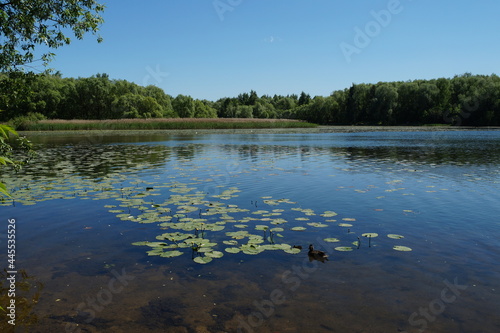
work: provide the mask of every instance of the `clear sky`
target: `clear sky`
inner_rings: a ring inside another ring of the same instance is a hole
[[[174,96],[185,94],[196,98],[213,100],[255,90],[259,95],[298,94],[303,91],[312,95],[328,96],[332,91],[347,88],[353,83],[367,83],[448,77],[469,72],[476,74],[500,74],[500,1],[494,0],[234,0],[100,0],[107,6],[100,34],[105,40],[98,45],[94,36],[88,34],[83,41],[74,40],[72,44],[56,50],[56,58],[49,66],[62,72],[64,77],[86,77],[100,73],[108,73],[112,79],[124,79],[143,85],[154,84]]]

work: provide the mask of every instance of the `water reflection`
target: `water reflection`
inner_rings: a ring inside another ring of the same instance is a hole
[[[469,285],[468,290],[433,323],[431,331],[495,331],[500,325],[496,316],[498,281],[495,275],[499,229],[494,220],[498,216],[499,136],[442,134],[426,137],[419,134],[357,134],[343,135],[195,135],[188,137],[126,140],[108,144],[53,144],[39,147],[39,160],[16,175],[2,174],[7,184],[14,184],[14,196],[24,204],[2,208],[5,214],[16,214],[25,225],[24,260],[52,286],[43,308],[45,326],[58,331],[69,321],[88,331],[120,330],[126,331],[233,332],[240,326],[260,332],[274,332],[289,329],[303,332],[356,331],[386,332],[411,330],[410,315],[437,297],[446,279]],[[75,310],[82,301],[95,296],[108,282],[110,264],[127,267],[136,278],[89,324]],[[310,243],[328,255],[328,264],[324,255],[305,250]],[[54,302],[55,294],[64,294],[65,303]],[[180,256],[160,255],[169,251],[181,252]],[[379,237],[363,238],[365,232]],[[283,292],[284,298],[277,297],[277,290]],[[401,252],[406,246],[414,251]]]

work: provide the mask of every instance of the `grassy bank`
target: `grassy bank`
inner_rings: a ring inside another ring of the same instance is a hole
[[[108,120],[44,120],[26,123],[18,130],[29,131],[60,131],[83,130],[145,130],[188,129],[248,129],[271,128],[309,128],[316,127],[316,124],[296,120],[282,119],[259,119],[237,118],[219,118],[215,119],[197,118],[164,118],[162,119],[130,119]]]

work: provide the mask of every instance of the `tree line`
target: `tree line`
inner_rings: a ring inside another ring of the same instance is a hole
[[[254,90],[234,97],[221,98],[216,101],[200,100],[185,95],[171,96],[156,86],[141,86],[125,80],[111,80],[107,74],[100,74],[87,78],[63,78],[60,73],[31,75],[11,73],[0,75],[0,120],[6,121],[18,117],[33,117],[37,119],[103,119],[172,117],[193,118],[277,118],[300,119],[321,124],[378,125],[401,125],[446,124],[478,126],[500,126],[500,77],[496,75],[473,75],[468,73],[449,78],[400,82],[381,82],[374,84],[355,84],[343,90],[334,91],[330,96],[311,96],[303,92],[299,95],[258,95]]]

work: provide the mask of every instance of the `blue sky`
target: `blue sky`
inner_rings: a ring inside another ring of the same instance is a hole
[[[74,40],[72,44],[56,50],[56,57],[49,67],[61,71],[64,77],[86,77],[100,73],[108,73],[112,79],[125,79],[142,85],[154,84],[173,96],[183,94],[202,99],[216,100],[223,97],[233,97],[253,89],[259,94],[300,94],[301,90],[312,95],[328,96],[332,91],[347,88],[353,83],[364,83],[449,77],[467,72],[475,74],[500,74],[500,2],[496,0],[465,1],[461,0],[310,0],[100,0],[107,5],[100,34],[105,40],[98,45],[94,36],[88,34],[83,41]]]

